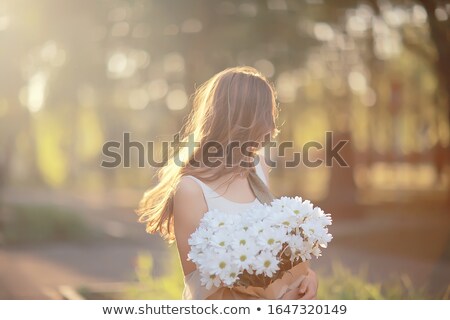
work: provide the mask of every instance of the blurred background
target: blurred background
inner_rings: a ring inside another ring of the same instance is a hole
[[[450,294],[449,110],[450,76],[450,2],[433,0],[410,1],[382,0],[350,1],[303,0],[185,1],[127,0],[1,0],[0,5],[0,299],[180,299],[183,282],[177,253],[156,235],[147,235],[134,212],[142,193],[155,183],[153,167],[138,168],[137,151],[132,150],[131,168],[102,169],[102,146],[108,141],[123,141],[123,132],[129,132],[132,141],[168,141],[178,131],[190,109],[190,96],[196,87],[221,69],[238,65],[255,66],[275,84],[281,109],[279,141],[293,140],[298,152],[307,141],[324,142],[326,131],[333,131],[335,140],[350,140],[340,153],[351,167],[286,168],[278,167],[271,172],[271,188],[276,195],[300,195],[313,201],[332,214],[335,224],[329,229],[335,238],[323,257],[310,263],[320,276],[319,299],[448,299]]]

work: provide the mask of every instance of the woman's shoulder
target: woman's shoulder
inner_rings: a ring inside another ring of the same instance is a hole
[[[202,189],[198,182],[191,176],[182,176],[179,181],[175,192],[175,197],[195,197],[200,196],[198,197],[203,197],[202,193]]]
[[[175,192],[173,200],[174,200],[175,212],[183,211],[196,212],[201,212],[207,210],[207,206],[204,198],[202,189],[198,183],[193,179],[189,176],[182,176],[179,181]]]

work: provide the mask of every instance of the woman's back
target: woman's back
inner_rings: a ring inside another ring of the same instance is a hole
[[[260,202],[253,193],[246,177],[236,176],[233,180],[228,183],[226,183],[229,177],[222,177],[212,183],[207,184],[200,179],[189,175],[184,177],[192,179],[199,185],[202,190],[203,196],[208,210],[218,209],[223,212],[230,213],[238,213],[243,211],[255,204]],[[267,179],[266,174],[263,170],[260,162],[255,167],[257,175],[267,186]]]

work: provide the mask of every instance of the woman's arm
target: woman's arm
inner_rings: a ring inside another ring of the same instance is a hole
[[[207,206],[200,186],[193,180],[187,177],[182,177],[179,183],[173,199],[174,229],[177,245],[184,274],[186,275],[195,270],[197,266],[191,261],[187,261],[187,255],[190,250],[188,242],[189,237],[197,228],[203,215],[207,212]]]

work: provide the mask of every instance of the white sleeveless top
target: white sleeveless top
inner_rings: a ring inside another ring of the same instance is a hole
[[[184,289],[182,295],[183,300],[215,299],[222,300],[265,299],[275,300],[280,299],[285,295],[299,287],[301,281],[308,271],[306,263],[300,263],[290,270],[290,272],[286,272],[282,278],[275,281],[265,289],[261,288],[251,287],[246,288],[242,287],[234,287],[233,290],[221,287],[222,288],[213,287],[209,289],[201,285],[200,273],[197,269],[184,276]],[[217,193],[211,188],[200,180],[192,176],[188,176],[197,182],[203,190],[204,196],[209,210],[214,209],[218,209],[224,212],[235,214],[244,211],[253,205],[259,202],[258,198],[248,203],[238,203],[227,199]],[[259,162],[256,168],[256,172],[267,186],[267,180]]]
[[[221,195],[214,191],[213,189],[197,178],[189,175],[185,176],[192,179],[198,183],[202,189],[203,193],[208,209],[209,210],[217,209],[223,212],[228,213],[238,213],[244,211],[249,208],[253,205],[260,202],[257,198],[251,202],[243,203],[235,202],[225,198]],[[267,185],[267,180],[261,166],[259,161],[255,167],[257,175],[261,178],[263,182]]]
[[[192,176],[188,175],[185,177],[189,177],[198,183],[202,189],[208,210],[217,209],[223,212],[233,214],[239,213],[245,211],[255,204],[261,202],[256,198],[253,202],[241,203],[235,202],[225,198],[216,192],[210,187],[200,180]],[[203,299],[209,295],[213,294],[217,288],[212,288],[208,290],[200,284],[200,275],[197,269],[184,276],[184,283],[185,285],[182,298],[183,300],[190,299]],[[267,185],[267,180],[262,169],[260,162],[255,167],[257,175],[261,178],[263,182]]]

